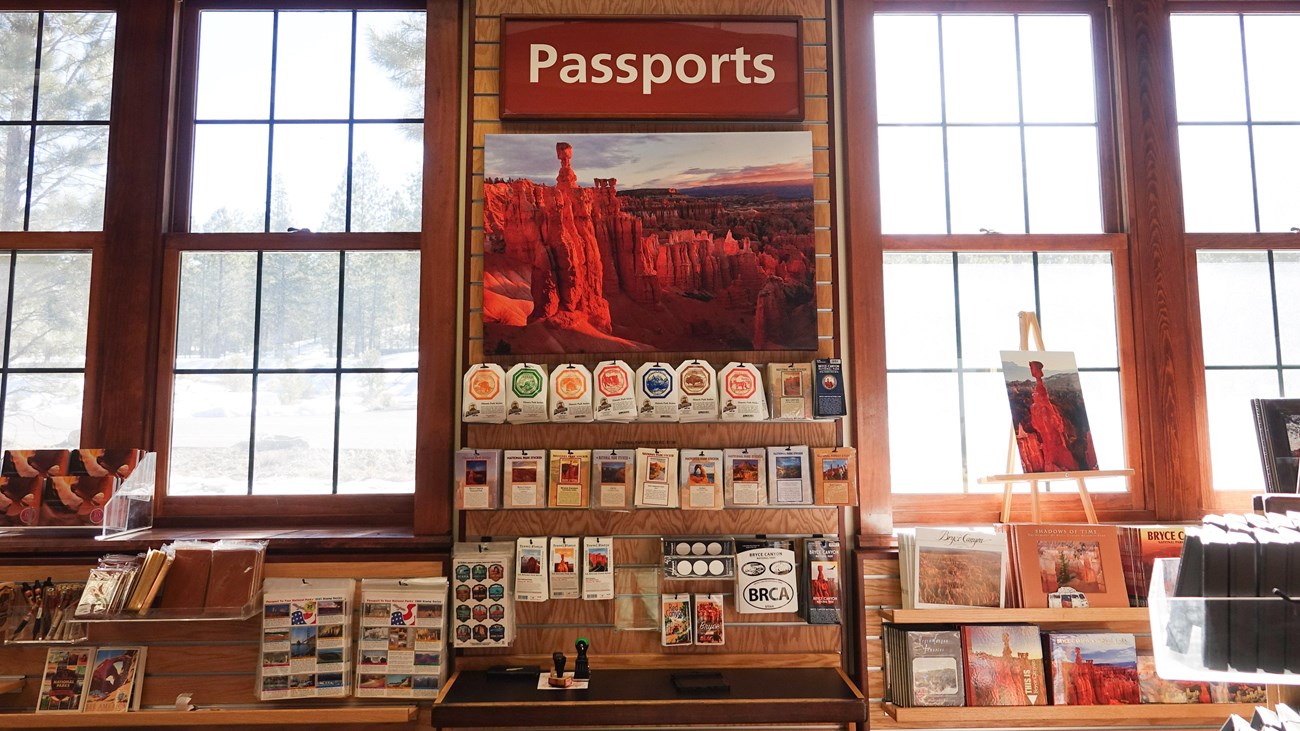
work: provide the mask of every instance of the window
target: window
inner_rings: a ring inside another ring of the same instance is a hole
[[[102,227],[116,17],[110,13],[0,12],[0,231],[101,231]]]
[[[192,94],[193,120],[180,133],[190,163],[177,195],[176,227],[189,232],[175,237],[174,269],[179,278],[172,373],[168,496],[371,494],[412,492],[415,480],[416,387],[419,327],[419,237],[421,215],[425,33],[425,13],[405,10],[330,11],[222,10],[200,5],[185,16],[197,38]]]
[[[1293,40],[1300,31],[1300,16],[1260,15],[1176,15],[1172,16],[1177,108],[1186,229],[1192,232],[1251,232],[1288,231],[1300,226],[1300,108],[1294,89],[1300,80],[1300,52]]]
[[[1126,256],[1124,236],[1102,233],[1117,226],[1105,95],[1097,92],[1103,74],[1096,14],[879,14],[874,16],[884,273],[891,482],[893,494],[1001,492],[1001,486],[979,486],[977,478],[1005,472],[1011,421],[998,351],[1017,348],[1019,310],[1038,314],[1048,348],[1076,352],[1096,453],[1103,469],[1129,466],[1121,383],[1122,339],[1117,329],[1117,271]],[[1090,483],[1090,491],[1125,493],[1126,479],[1110,478]],[[895,508],[926,507],[895,498]],[[1073,493],[1074,482],[1059,486]]]
[[[1300,245],[1279,234],[1300,226],[1300,104],[1293,91],[1300,76],[1294,34],[1300,31],[1300,16],[1268,14],[1176,14],[1171,17],[1184,212],[1189,245],[1195,249],[1212,482],[1215,490],[1264,490],[1249,399],[1300,396],[1300,314],[1288,301],[1300,281]]]
[[[117,16],[108,12],[36,12],[0,12],[0,319],[0,445],[4,448],[64,448],[81,446],[92,250],[102,242],[107,152]]]
[[[1098,233],[1102,231],[1098,118],[1094,82],[1092,19],[1086,15],[885,15],[875,17],[883,234],[976,233]]]
[[[0,273],[5,299],[0,305],[3,316],[3,369],[0,373],[0,400],[3,416],[0,426],[0,442],[7,448],[73,448],[81,446],[80,439],[85,364],[91,255],[87,252],[9,251],[0,253]]]

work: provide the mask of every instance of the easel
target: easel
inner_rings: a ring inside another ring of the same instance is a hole
[[[1086,478],[1093,477],[1133,476],[1134,469],[1071,471],[1032,473],[1014,473],[1017,457],[1016,434],[1013,425],[1007,455],[1006,474],[993,475],[978,479],[978,484],[1004,484],[1003,501],[1000,522],[1006,523],[1010,522],[1013,487],[1015,483],[1028,483],[1030,490],[1032,523],[1041,522],[1039,482],[1061,480],[1075,480],[1084,511],[1090,524],[1098,524],[1099,520],[1086,485]],[[1019,315],[1019,327],[1020,333],[1019,348],[1022,352],[1029,350],[1029,336],[1032,330],[1037,351],[1045,350],[1040,324],[1035,313],[1022,311]]]

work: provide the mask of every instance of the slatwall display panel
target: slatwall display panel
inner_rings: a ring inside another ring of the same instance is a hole
[[[679,363],[696,352],[633,352],[616,355],[486,355],[483,334],[484,242],[484,138],[497,133],[628,133],[810,131],[813,147],[814,296],[816,313],[817,351],[714,351],[697,353],[719,369],[732,360],[760,363],[800,361],[837,356],[835,319],[832,154],[828,4],[823,0],[722,0],[705,8],[689,0],[629,0],[602,2],[575,0],[476,0],[472,6],[472,40],[466,286],[465,367],[489,360],[506,368],[524,359],[552,366],[575,361],[591,367],[601,360],[620,357],[635,366],[652,359]],[[502,122],[499,117],[501,15],[636,16],[672,18],[691,15],[799,17],[803,42],[804,122],[641,122],[591,121]],[[658,612],[657,592],[724,593],[726,644],[721,647],[663,648],[658,630],[615,630],[615,601],[556,600],[518,604],[519,637],[513,647],[499,650],[460,650],[458,668],[477,668],[508,661],[549,665],[552,651],[571,650],[576,636],[591,638],[593,667],[756,666],[840,666],[842,627],[808,625],[795,614],[741,615],[734,612],[733,581],[658,581],[654,587],[635,585],[621,569],[659,567],[661,559],[660,537],[692,535],[779,536],[839,535],[842,512],[832,508],[705,511],[646,510],[623,513],[603,511],[467,511],[462,514],[462,540],[508,540],[520,536],[615,536],[616,596],[636,599]],[[512,449],[602,449],[647,446],[688,449],[800,445],[835,446],[841,439],[835,422],[777,423],[722,424],[550,424],[466,426],[464,444],[468,447]],[[575,153],[573,168],[581,175],[581,161]]]
[[[831,97],[828,58],[830,54],[828,4],[823,0],[771,0],[760,2],[721,0],[704,7],[690,0],[596,0],[478,0],[473,3],[470,126],[469,239],[465,305],[468,310],[466,364],[488,360],[508,366],[525,358],[486,354],[483,336],[483,227],[484,136],[502,133],[597,133],[782,131],[805,130],[812,134],[814,182],[814,268],[817,345],[816,355],[811,351],[714,351],[704,355],[718,367],[733,359],[754,362],[800,360],[837,355],[834,280],[835,235],[832,229],[833,211]],[[670,18],[693,15],[726,16],[780,16],[801,18],[804,73],[804,123],[687,121],[667,122],[503,122],[499,116],[501,16],[529,14],[568,16],[638,15]],[[682,360],[684,351],[664,352],[626,353],[627,360]],[[529,356],[529,360],[550,365],[576,360],[569,356]],[[602,357],[575,359],[591,366]],[[580,171],[581,161],[575,158],[574,167]]]
[[[264,702],[257,700],[256,687],[260,656],[261,614],[242,621],[133,621],[90,623],[86,646],[141,645],[148,647],[140,708],[148,711],[174,708],[178,694],[191,692],[193,704],[202,708],[249,708],[282,709],[292,705],[308,705],[298,717],[275,722],[295,725],[315,720],[327,727],[335,711],[310,709],[337,707],[339,699],[324,699],[305,702]],[[337,578],[400,578],[444,575],[444,560],[378,560],[370,562],[266,563],[266,576]],[[4,712],[34,712],[48,646],[0,646],[0,675],[25,675],[26,683],[21,693],[0,694],[0,728],[7,725]],[[0,566],[0,581],[29,581],[34,577],[84,581],[90,566],[10,566]],[[70,728],[80,728],[77,715],[61,715]],[[408,726],[383,724],[377,728],[417,728],[417,722]],[[354,601],[354,623],[360,606]]]

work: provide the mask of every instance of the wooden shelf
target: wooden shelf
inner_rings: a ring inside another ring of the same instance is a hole
[[[1181,724],[1205,726],[1221,724],[1233,712],[1250,719],[1255,705],[1233,703],[1211,704],[1156,704],[1101,706],[1027,706],[902,708],[889,703],[881,703],[882,710],[900,724],[916,725],[924,728],[1036,727],[1082,726],[1092,722],[1096,724],[1134,726],[1151,725],[1168,726]]]
[[[24,689],[26,680],[24,676],[0,676],[0,694],[4,694],[19,693]]]
[[[922,624],[929,623],[952,624],[969,624],[992,623],[996,624],[1027,623],[1042,625],[1093,625],[1106,626],[1116,624],[1145,624],[1149,622],[1149,612],[1147,608],[1001,609],[964,609],[903,609],[885,610],[881,612],[883,620],[900,624]]]
[[[100,713],[0,714],[0,726],[8,728],[75,728],[179,726],[183,727],[257,725],[343,725],[404,724],[416,720],[417,706],[413,705],[375,706],[354,706],[227,710],[163,711],[144,711],[121,713]]]

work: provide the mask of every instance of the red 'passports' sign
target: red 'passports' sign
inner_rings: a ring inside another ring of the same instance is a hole
[[[802,120],[802,56],[798,18],[657,19],[508,17],[503,18],[501,61],[501,115],[502,119],[555,118]]]

